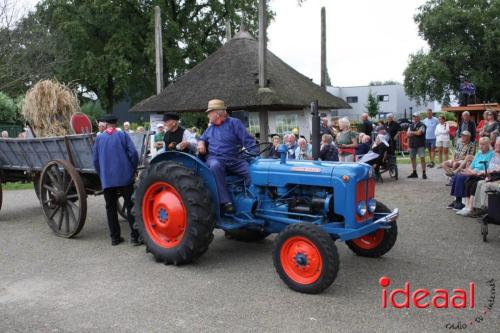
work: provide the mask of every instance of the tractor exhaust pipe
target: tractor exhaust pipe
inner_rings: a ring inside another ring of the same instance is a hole
[[[320,126],[320,119],[318,107],[318,100],[315,100],[315,101],[311,103],[312,125],[312,154],[313,160],[318,160],[319,158],[320,146],[321,139]]]

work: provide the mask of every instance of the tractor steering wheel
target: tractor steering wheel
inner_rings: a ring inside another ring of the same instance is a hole
[[[252,157],[257,157],[269,150],[270,150],[273,145],[271,142],[265,142],[257,144],[246,148],[242,148],[239,152],[240,156],[241,155]],[[257,148],[257,152],[254,153],[250,151],[255,149],[253,148]],[[263,148],[260,147],[263,146]]]

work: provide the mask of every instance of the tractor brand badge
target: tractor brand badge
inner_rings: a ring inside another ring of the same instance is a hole
[[[308,167],[293,167],[292,166],[291,171],[304,172],[310,172],[319,173],[321,172],[320,168]]]

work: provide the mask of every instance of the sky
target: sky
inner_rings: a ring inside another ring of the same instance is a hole
[[[403,82],[403,72],[407,65],[409,55],[428,46],[418,35],[418,30],[413,18],[418,7],[425,3],[425,0],[306,0],[300,7],[295,0],[270,0],[269,6],[277,13],[275,19],[268,28],[269,50],[300,72],[320,84],[320,10],[323,5],[326,9],[327,41],[327,67],[333,85],[341,87],[367,85],[372,81],[382,81],[391,80]],[[33,8],[38,0],[21,0],[16,3],[25,10]]]

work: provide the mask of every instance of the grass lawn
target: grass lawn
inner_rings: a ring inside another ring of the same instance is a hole
[[[14,190],[29,189],[33,189],[34,187],[33,183],[10,182],[8,182],[2,185],[3,190]]]
[[[408,153],[404,153],[404,158],[401,153],[397,153],[397,163],[400,164],[410,164],[409,151]],[[448,157],[447,159],[444,155],[443,160],[451,159],[454,153],[454,149],[450,147]],[[426,162],[430,161],[428,150],[426,148],[426,155],[425,153]],[[435,162],[438,163],[438,154],[436,149],[435,156]],[[419,159],[416,161],[419,162]]]

